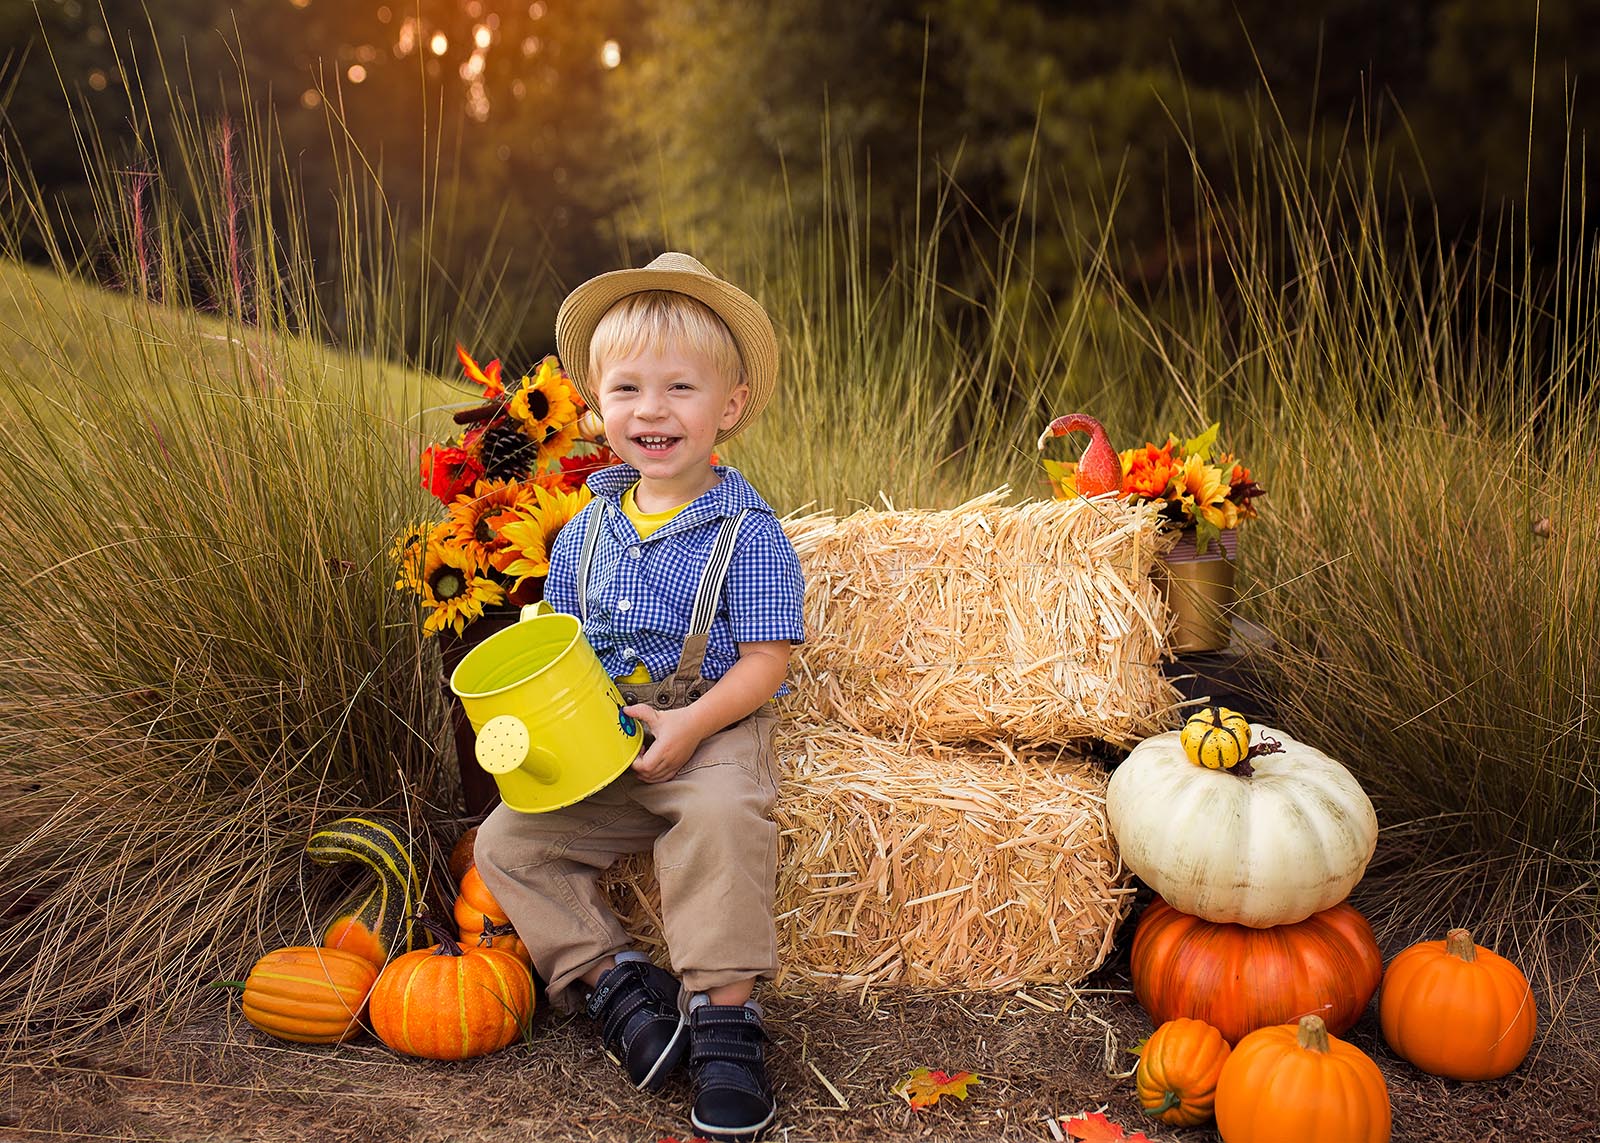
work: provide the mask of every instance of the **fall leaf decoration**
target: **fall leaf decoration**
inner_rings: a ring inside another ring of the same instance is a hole
[[[943,1070],[919,1067],[906,1074],[890,1091],[905,1099],[913,1110],[923,1110],[936,1104],[942,1096],[949,1095],[964,1100],[967,1096],[969,1087],[981,1083],[981,1077],[976,1073],[966,1071],[948,1072]]]
[[[1063,1117],[1060,1121],[1061,1129],[1065,1131],[1067,1139],[1081,1141],[1085,1143],[1152,1143],[1142,1131],[1129,1135],[1122,1126],[1108,1120],[1103,1112],[1092,1112],[1069,1118]]]

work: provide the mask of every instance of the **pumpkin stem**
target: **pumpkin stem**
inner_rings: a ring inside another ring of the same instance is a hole
[[[1474,962],[1477,958],[1477,951],[1469,930],[1462,928],[1449,929],[1445,942],[1445,953],[1466,962]]]
[[[1315,1015],[1306,1015],[1301,1018],[1298,1024],[1297,1041],[1301,1048],[1326,1054],[1330,1051],[1329,1036],[1323,1018]]]
[[[427,932],[438,940],[439,946],[433,955],[441,955],[459,957],[465,954],[456,939],[456,935],[449,930],[424,910],[419,910],[412,919],[424,928]]]
[[[1164,1092],[1162,1103],[1155,1107],[1146,1109],[1146,1114],[1153,1117],[1158,1117],[1182,1104],[1182,1096],[1176,1091],[1169,1089]]]
[[[1254,769],[1250,764],[1251,759],[1260,756],[1284,752],[1281,742],[1271,738],[1263,738],[1261,741],[1251,746],[1237,764],[1229,771],[1238,777],[1245,778],[1253,777]]]

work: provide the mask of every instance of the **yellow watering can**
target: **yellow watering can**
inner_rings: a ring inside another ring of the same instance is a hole
[[[622,712],[621,694],[584,638],[577,618],[555,612],[543,602],[523,607],[519,622],[485,639],[462,659],[450,678],[451,689],[460,700],[476,735],[475,755],[480,766],[494,776],[503,801],[514,810],[529,813],[545,812],[570,805],[601,789],[627,770],[643,746],[643,726]]]

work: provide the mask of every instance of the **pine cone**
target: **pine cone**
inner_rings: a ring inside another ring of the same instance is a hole
[[[538,457],[538,446],[512,425],[498,425],[486,429],[481,439],[481,456],[487,480],[521,480],[528,476]]]

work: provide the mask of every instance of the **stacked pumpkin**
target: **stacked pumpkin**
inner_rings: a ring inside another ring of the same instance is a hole
[[[1214,1116],[1226,1143],[1297,1138],[1385,1142],[1390,1136],[1390,1107],[1381,1072],[1369,1057],[1337,1037],[1356,1023],[1382,981],[1380,1017],[1386,1040],[1398,1054],[1430,1073],[1464,1079],[1492,1078],[1516,1068],[1531,1046],[1536,1015],[1526,980],[1510,961],[1474,947],[1466,930],[1453,930],[1446,942],[1423,942],[1396,956],[1385,975],[1379,950],[1367,921],[1345,900],[1365,871],[1376,844],[1377,822],[1371,803],[1348,770],[1325,754],[1224,708],[1207,707],[1181,729],[1140,743],[1110,778],[1106,808],[1126,866],[1160,894],[1141,917],[1129,958],[1135,996],[1159,1027],[1143,1048],[1136,1079],[1144,1108],[1167,1123],[1192,1126]]]
[[[305,1043],[339,1043],[358,1034],[364,1012],[377,1036],[396,1052],[436,1059],[465,1059],[503,1048],[519,1037],[534,1007],[533,983],[525,952],[479,878],[471,900],[462,900],[471,890],[465,882],[455,908],[460,928],[455,935],[424,914],[415,864],[407,846],[393,828],[371,818],[348,817],[315,832],[306,847],[308,857],[323,864],[359,862],[373,872],[376,882],[356,890],[319,929],[319,946],[295,946],[269,952],[257,962],[243,986],[244,1015],[255,1027],[278,1038]],[[424,949],[425,932],[438,942]]]
[[[1159,1114],[1169,1122],[1201,1123],[1213,1110],[1229,1143],[1258,1138],[1286,1138],[1287,1121],[1273,1113],[1265,1135],[1237,1119],[1277,1104],[1310,1114],[1297,1137],[1387,1140],[1390,1108],[1380,1072],[1368,1058],[1336,1038],[1357,1022],[1383,976],[1381,955],[1367,921],[1345,900],[1364,872],[1376,846],[1377,824],[1372,804],[1348,770],[1325,754],[1224,708],[1210,707],[1193,716],[1182,730],[1147,738],[1116,768],[1107,788],[1107,813],[1127,867],[1159,894],[1140,919],[1131,951],[1130,973],[1136,997],[1160,1028],[1145,1048],[1141,1080],[1153,1089],[1152,1063],[1170,1072],[1189,1039],[1212,1079],[1195,1086],[1200,1102],[1178,1096]],[[1327,1100],[1315,1098],[1304,1080],[1274,1089],[1262,1076],[1280,1066],[1295,1072],[1313,1069],[1329,1090]],[[1336,1124],[1316,1118],[1327,1111],[1345,1116]],[[1249,1038],[1270,1031],[1267,1043]]]

